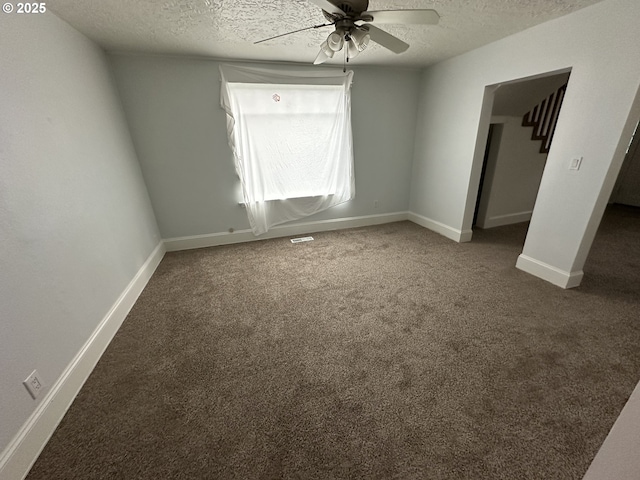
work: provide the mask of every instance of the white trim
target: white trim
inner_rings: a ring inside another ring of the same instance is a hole
[[[413,212],[408,212],[408,220],[421,226],[433,231],[459,243],[468,242],[472,239],[472,230],[459,230],[442,223],[417,214]]]
[[[248,242],[273,238],[285,237],[341,229],[368,226],[408,220],[408,212],[396,212],[393,213],[334,219],[285,225],[275,226],[266,233],[256,237],[251,230],[240,230],[231,233],[223,232],[192,236],[170,238],[163,241],[167,251],[176,251],[224,245]]]
[[[476,225],[480,228],[486,229],[491,228],[523,222],[530,221],[532,216],[532,211],[527,211],[523,212],[494,216],[485,219],[483,223]]]
[[[540,278],[565,289],[572,288],[579,286],[584,274],[583,270],[572,272],[568,272],[548,264],[522,254],[517,259],[516,268]]]
[[[635,388],[626,404],[617,419],[582,480],[607,480],[611,479],[622,480],[637,480],[640,469],[640,458],[637,453],[640,449],[640,430],[639,426],[640,412],[640,382]]]
[[[13,480],[24,479],[92,371],[144,288],[166,252],[161,241],[153,251],[81,349],[70,363],[32,414],[9,444],[0,457],[0,480]]]

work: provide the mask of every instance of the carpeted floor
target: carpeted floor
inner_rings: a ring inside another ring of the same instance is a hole
[[[526,224],[475,231],[472,243],[457,244],[409,222],[315,234],[313,243],[291,244],[287,238],[167,254],[128,317],[30,473],[28,479],[581,479],[640,376],[640,208],[610,207],[586,266],[584,283],[577,289],[563,290],[514,268],[526,234]]]

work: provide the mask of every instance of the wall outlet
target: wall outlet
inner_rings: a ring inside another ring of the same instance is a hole
[[[43,388],[43,384],[37,371],[38,370],[34,370],[29,376],[28,378],[23,381],[23,383],[33,399],[37,398]]]
[[[379,201],[378,200],[374,200],[373,204],[374,203],[373,207],[374,205],[374,209],[377,209],[379,205]]]

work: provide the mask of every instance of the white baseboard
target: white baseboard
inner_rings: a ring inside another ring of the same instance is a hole
[[[532,211],[527,211],[525,212],[521,212],[510,214],[496,216],[490,217],[484,220],[484,222],[478,222],[478,227],[485,229],[518,223],[529,221],[531,221]]]
[[[0,480],[17,480],[24,479],[80,390],[121,325],[163,257],[165,252],[164,245],[160,242],[100,323],[94,332],[64,371],[14,438],[0,456]]]
[[[224,232],[192,236],[165,239],[164,244],[167,251],[176,251],[208,247],[240,243],[275,238],[292,236],[324,231],[375,225],[407,220],[408,212],[396,212],[385,214],[373,215],[335,219],[276,226],[263,235],[255,236],[251,230],[240,230],[232,233]]]
[[[638,480],[640,471],[640,457],[638,453],[640,449],[640,382],[635,388],[626,404],[617,419],[582,480]]]
[[[573,272],[564,271],[553,266],[521,254],[518,258],[516,265],[517,268],[565,289],[572,288],[579,286],[584,274],[582,270]]]
[[[428,218],[412,212],[408,212],[408,220],[444,236],[459,243],[467,242],[471,241],[472,235],[472,230],[459,230],[437,221]]]

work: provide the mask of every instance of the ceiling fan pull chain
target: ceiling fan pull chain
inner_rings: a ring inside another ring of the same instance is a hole
[[[348,52],[347,43],[345,40],[344,53],[343,72],[344,73],[346,73],[346,65],[348,62]]]

